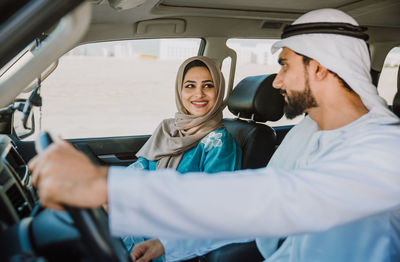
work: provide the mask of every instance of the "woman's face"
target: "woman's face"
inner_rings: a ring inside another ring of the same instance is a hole
[[[215,86],[211,75],[207,68],[203,67],[194,67],[189,69],[184,77],[181,96],[183,105],[190,114],[196,116],[203,116],[211,110],[215,104],[217,95]]]

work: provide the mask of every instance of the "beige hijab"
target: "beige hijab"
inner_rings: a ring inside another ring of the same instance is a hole
[[[143,157],[152,161],[157,161],[157,169],[164,168],[171,168],[176,169],[180,162],[185,151],[197,145],[202,138],[212,131],[223,126],[221,122],[222,120],[222,111],[226,104],[223,102],[225,90],[225,82],[222,73],[213,60],[203,56],[197,56],[190,58],[183,62],[178,71],[175,90],[175,100],[178,111],[175,115],[175,118],[163,120],[156,129],[153,134],[136,155],[138,157]],[[200,117],[194,116],[189,113],[183,105],[181,97],[181,93],[184,76],[184,70],[188,64],[195,60],[201,60],[208,68],[212,77],[216,90],[217,97],[214,107],[206,114]]]

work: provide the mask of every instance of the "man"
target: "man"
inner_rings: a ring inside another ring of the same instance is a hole
[[[370,63],[365,34],[354,19],[340,11],[331,9],[320,9],[303,15],[284,31],[282,40],[273,45],[273,51],[283,48],[279,60],[282,67],[274,82],[274,87],[279,88],[285,97],[287,116],[293,116],[306,112],[306,118],[289,132],[266,168],[255,170],[238,171],[233,177],[227,173],[208,177],[192,175],[179,178],[172,170],[162,170],[151,173],[121,169],[116,167],[96,167],[81,153],[64,141],[58,140],[29,164],[43,204],[49,207],[59,208],[63,204],[81,207],[96,207],[108,201],[111,231],[116,235],[132,234],[187,238],[192,237],[226,238],[231,237],[265,237],[257,239],[257,244],[266,261],[391,261],[400,259],[399,238],[395,233],[399,231],[400,179],[400,130],[398,118],[390,112],[372,84],[369,73]],[[277,238],[289,235],[280,248],[276,250]]]

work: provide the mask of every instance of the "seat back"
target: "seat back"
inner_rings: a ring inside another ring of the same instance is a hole
[[[393,102],[392,109],[395,114],[400,117],[400,64],[399,66],[397,76],[397,92],[393,100]]]
[[[265,167],[274,152],[277,145],[277,137],[274,130],[269,126],[263,123],[267,121],[274,121],[278,120],[282,117],[284,101],[283,96],[276,89],[272,87],[272,83],[275,78],[276,74],[264,75],[247,77],[238,83],[232,92],[228,100],[228,109],[238,118],[232,119],[224,119],[223,122],[228,131],[233,135],[243,152],[242,165],[242,169],[248,169]]]
[[[232,113],[238,117],[234,119],[224,119],[223,122],[228,131],[233,135],[243,152],[242,169],[259,168],[266,166],[276,147],[278,142],[277,137],[273,129],[264,123],[267,121],[274,121],[279,120],[283,114],[284,99],[277,89],[272,88],[272,83],[275,78],[276,74],[247,77],[239,82],[232,92],[228,100],[228,108]],[[212,251],[207,254],[200,259],[196,258],[187,261],[226,262],[252,261],[256,262],[264,260],[257,247],[255,241],[245,243],[237,243],[228,245]]]

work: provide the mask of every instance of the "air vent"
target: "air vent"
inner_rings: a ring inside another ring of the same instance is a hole
[[[28,213],[30,212],[28,203],[26,202],[22,194],[19,190],[17,186],[14,184],[6,191],[7,196],[18,214],[19,217],[22,218],[30,214]]]
[[[16,151],[13,147],[11,147],[9,152],[6,156],[6,160],[9,164],[14,170],[18,175],[21,180],[23,179],[26,171],[26,165],[24,161]]]
[[[9,176],[6,170],[3,168],[0,172],[0,186],[2,186],[9,180]]]
[[[286,23],[275,21],[264,21],[261,27],[263,29],[279,29],[283,28],[283,27],[285,24]]]

